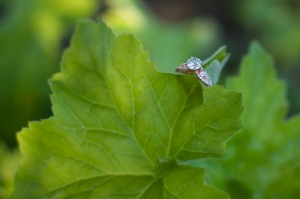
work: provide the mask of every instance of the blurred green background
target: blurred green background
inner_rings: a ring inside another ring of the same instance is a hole
[[[0,124],[0,198],[7,196],[11,189],[12,175],[17,164],[19,155],[16,151],[17,144],[15,134],[27,125],[28,121],[44,119],[51,115],[50,90],[47,81],[53,74],[59,70],[59,63],[63,50],[68,47],[72,33],[78,20],[86,18],[105,21],[118,33],[134,33],[140,39],[159,71],[166,72],[173,72],[175,67],[191,56],[195,56],[204,59],[222,45],[227,45],[231,57],[224,71],[222,83],[227,76],[237,73],[241,58],[246,52],[250,41],[255,39],[261,42],[266,49],[275,58],[277,74],[286,81],[288,86],[289,117],[300,111],[300,94],[299,90],[300,78],[300,1],[296,0],[231,0],[227,1],[217,0],[83,0],[0,0]]]

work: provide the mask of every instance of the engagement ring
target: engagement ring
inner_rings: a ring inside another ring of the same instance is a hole
[[[209,76],[202,67],[203,63],[199,58],[191,57],[191,58],[187,60],[187,62],[182,64],[177,67],[176,72],[179,72],[185,74],[193,74],[198,78],[200,82],[207,86],[212,86],[212,82]]]

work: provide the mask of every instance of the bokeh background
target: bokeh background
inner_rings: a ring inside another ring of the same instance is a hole
[[[47,81],[55,72],[59,71],[60,58],[63,52],[68,46],[77,21],[83,19],[103,20],[114,29],[116,34],[125,33],[134,33],[139,39],[149,54],[157,69],[163,72],[173,72],[174,68],[191,56],[196,56],[204,59],[221,46],[226,45],[231,57],[224,71],[220,84],[230,75],[237,74],[242,56],[246,53],[249,43],[253,40],[259,41],[274,58],[278,77],[287,81],[288,91],[288,99],[290,103],[288,117],[300,112],[300,0],[230,0],[226,1],[218,0],[98,0],[0,0],[0,147],[0,198],[5,198],[12,189],[12,177],[20,157],[17,147],[16,133],[26,126],[28,121],[39,120],[51,116],[50,90]]]

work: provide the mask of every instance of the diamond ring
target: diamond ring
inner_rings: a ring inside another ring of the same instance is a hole
[[[202,67],[203,63],[200,59],[195,57],[191,57],[191,58],[187,60],[187,62],[182,64],[177,67],[176,72],[179,72],[185,74],[193,74],[198,78],[200,82],[207,86],[212,86],[212,82],[209,76]]]

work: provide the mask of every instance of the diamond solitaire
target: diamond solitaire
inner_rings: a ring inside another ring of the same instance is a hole
[[[188,68],[191,70],[197,70],[201,68],[202,68],[202,61],[198,58],[192,57],[186,61],[188,62],[186,63]]]

